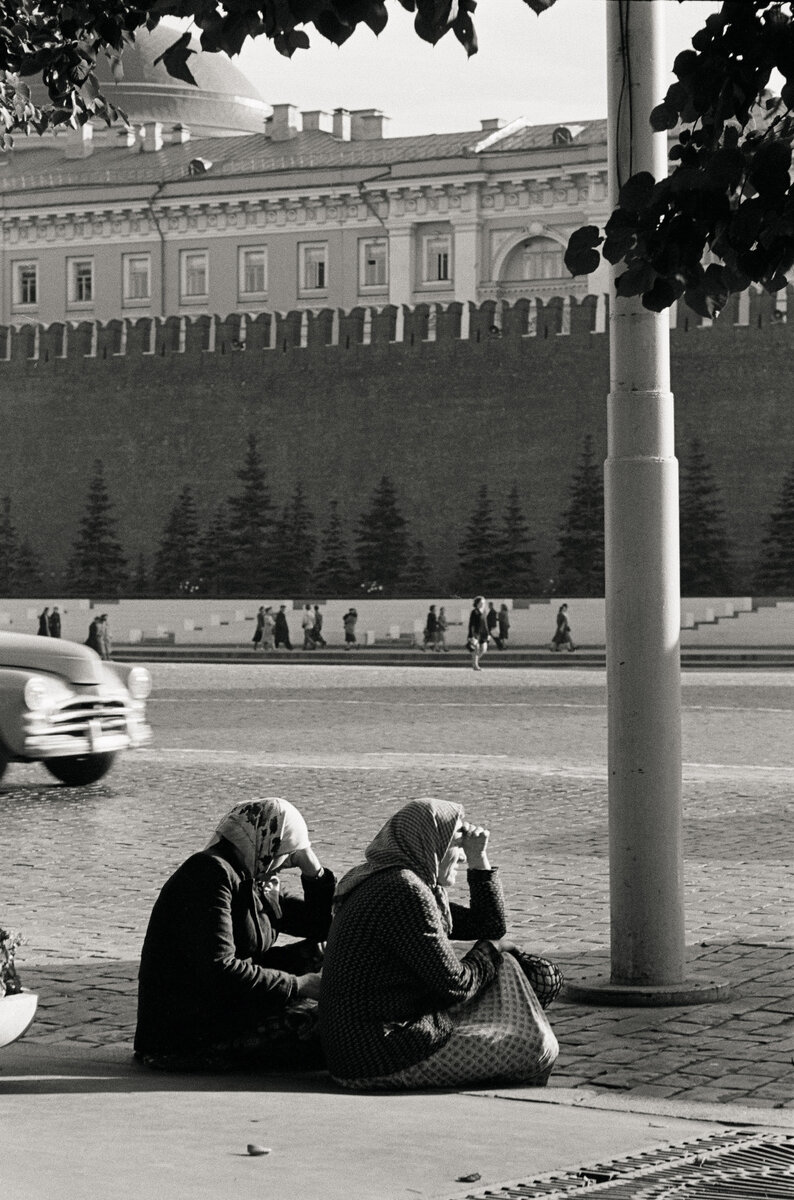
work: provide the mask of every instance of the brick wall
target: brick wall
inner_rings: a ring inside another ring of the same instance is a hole
[[[384,471],[394,479],[413,538],[422,538],[443,575],[455,569],[458,543],[481,482],[487,482],[498,507],[517,478],[543,578],[554,574],[553,554],[569,484],[586,433],[593,434],[597,455],[606,454],[605,399],[608,388],[608,347],[595,296],[576,301],[519,302],[503,311],[501,336],[493,336],[494,305],[404,310],[263,314],[255,319],[203,317],[194,322],[176,318],[0,330],[0,493],[12,496],[14,521],[55,573],[64,567],[84,504],[92,461],[102,457],[121,538],[132,564],[141,550],[150,558],[172,505],[185,482],[193,485],[202,519],[233,490],[249,430],[256,431],[276,502],[283,504],[300,478],[322,529],[328,500],[337,497],[353,543],[355,523]],[[679,445],[696,433],[703,441],[727,506],[729,531],[745,564],[754,562],[765,518],[777,498],[783,473],[791,465],[794,425],[789,379],[794,323],[776,322],[769,296],[752,297],[749,325],[738,326],[728,310],[713,327],[704,328],[684,309],[671,336]]]

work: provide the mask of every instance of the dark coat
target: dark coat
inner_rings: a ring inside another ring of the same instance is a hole
[[[60,638],[61,634],[61,622],[60,613],[55,612],[50,614],[48,623],[49,631],[49,635],[52,637]]]
[[[482,644],[488,642],[489,634],[485,614],[477,608],[473,608],[470,614],[468,629],[468,640],[474,638]]]
[[[327,937],[335,878],[327,868],[317,881],[302,876],[304,899],[281,896],[282,917],[278,919],[231,848],[226,856],[219,846],[192,855],[166,882],[154,906],[143,947],[139,975],[138,1016],[134,1047],[139,1053],[162,1054],[196,1051],[209,1042],[234,1036],[271,1014],[279,1012],[297,995],[297,976],[279,968],[279,950],[272,949],[280,932],[321,941]]]
[[[411,870],[395,868],[382,870],[357,886],[339,907],[330,932],[323,968],[320,1007],[320,1028],[328,1069],[338,1079],[374,1078],[396,1072],[427,1058],[449,1040],[453,1027],[448,1008],[473,998],[495,978],[502,955],[489,941],[478,941],[460,962],[445,931],[433,892]],[[505,931],[504,902],[496,871],[468,871],[471,908],[451,904],[453,922],[452,937],[463,940],[501,938]]]

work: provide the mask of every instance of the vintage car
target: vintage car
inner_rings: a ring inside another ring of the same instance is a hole
[[[71,786],[93,783],[107,773],[120,751],[141,746],[152,737],[146,719],[145,702],[151,691],[151,678],[146,668],[103,661],[93,650],[84,645],[60,639],[0,632],[0,778],[11,761],[40,762],[58,779]]]

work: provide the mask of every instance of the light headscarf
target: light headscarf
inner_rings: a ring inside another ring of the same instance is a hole
[[[206,849],[216,846],[223,837],[234,847],[246,870],[259,885],[260,893],[270,904],[278,917],[282,915],[279,901],[280,887],[278,875],[268,874],[275,858],[311,847],[307,823],[293,804],[279,797],[266,797],[237,805],[220,822]]]
[[[334,900],[336,905],[342,903],[356,887],[370,877],[384,870],[394,868],[408,869],[418,876],[433,892],[447,933],[451,932],[452,922],[446,889],[439,884],[439,869],[441,861],[464,814],[462,806],[453,802],[427,797],[412,801],[399,810],[384,825],[366,849],[365,862],[346,873],[336,888]]]

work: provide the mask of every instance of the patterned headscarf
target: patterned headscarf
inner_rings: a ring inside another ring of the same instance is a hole
[[[384,825],[366,849],[365,856],[366,861],[345,874],[335,890],[335,904],[341,903],[367,878],[389,868],[403,868],[414,872],[434,893],[447,933],[451,932],[452,923],[446,890],[439,883],[439,867],[458,825],[463,818],[463,808],[458,804],[425,796],[412,801],[399,810]]]
[[[222,819],[206,849],[213,847],[223,838],[232,844],[252,878],[258,882],[261,894],[269,901],[277,916],[281,916],[279,897],[280,886],[277,875],[267,875],[273,861],[279,855],[288,855],[295,851],[310,848],[310,839],[305,820],[291,803],[278,797],[266,797],[237,805]]]

